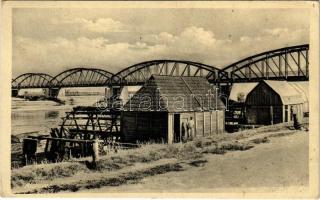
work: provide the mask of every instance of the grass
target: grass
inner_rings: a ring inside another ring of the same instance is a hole
[[[18,186],[22,186],[26,184],[27,183],[35,183],[40,180],[51,180],[57,178],[65,177],[69,177],[77,173],[82,172],[89,172],[89,169],[84,165],[78,162],[66,162],[64,163],[47,164],[33,165],[27,166],[23,168],[12,170],[12,174],[11,185],[13,188]]]
[[[254,147],[255,146],[250,143],[244,143],[232,142],[229,142],[218,145],[210,146],[204,148],[203,153],[220,154],[224,154],[228,151],[244,151],[250,149]]]
[[[264,138],[257,138],[250,141],[253,142],[255,144],[265,143],[269,143],[270,141],[271,140],[266,137],[262,137]]]
[[[71,177],[81,172],[87,173],[94,172],[107,172],[119,170],[123,168],[132,166],[133,171],[135,163],[149,163],[163,159],[176,159],[178,163],[182,161],[188,161],[190,166],[205,166],[206,160],[202,158],[204,153],[217,154],[224,154],[228,151],[244,151],[253,148],[255,144],[265,143],[270,141],[267,137],[263,137],[244,142],[238,142],[238,140],[263,133],[272,131],[287,130],[286,125],[276,125],[266,128],[265,127],[257,128],[257,130],[248,130],[233,134],[227,134],[215,135],[208,137],[196,138],[192,141],[186,143],[172,144],[144,144],[139,148],[127,150],[123,150],[101,157],[94,167],[88,167],[89,162],[82,159],[71,162],[66,162],[51,164],[45,164],[26,166],[22,168],[12,170],[12,178],[11,182],[12,188],[21,187],[29,183],[33,184],[45,180],[52,180],[56,178]],[[145,176],[149,176],[171,170],[171,168],[161,167],[163,168],[157,168],[147,172],[139,172],[123,177],[117,177],[113,180],[99,180],[102,182],[86,183],[80,188],[104,186],[115,184],[116,185],[126,183],[131,180],[136,181]],[[74,191],[79,190],[78,186],[66,185],[55,185],[45,188],[44,191],[36,191],[39,192]],[[281,135],[292,134],[289,130],[290,133],[285,133]],[[276,134],[269,137],[276,137]]]
[[[202,155],[192,143],[187,143],[183,144],[174,144],[170,145],[160,144],[148,144],[144,145],[140,148],[129,150],[123,150],[116,154],[112,154],[102,157],[97,163],[93,170],[88,165],[89,161],[71,162],[64,162],[52,164],[48,164],[32,165],[17,169],[12,170],[12,175],[11,184],[12,188],[24,185],[28,183],[36,183],[42,180],[50,180],[63,177],[70,177],[80,172],[100,171],[101,172],[118,170],[128,166],[132,166],[136,163],[145,163],[167,158],[175,158],[179,160],[186,160],[200,158]]]
[[[166,164],[158,166],[152,167],[148,169],[132,172],[115,177],[108,178],[97,180],[93,180],[83,181],[75,185],[76,184],[62,184],[56,185],[58,184],[51,185],[40,189],[36,189],[25,193],[31,194],[32,193],[55,193],[64,191],[68,191],[75,192],[81,189],[94,189],[106,186],[117,186],[128,183],[137,182],[148,176],[153,176],[159,174],[163,174],[169,172],[175,171],[179,171],[183,170],[181,166],[179,164],[175,163],[176,164]]]
[[[198,165],[197,160],[203,157],[203,153],[209,153],[222,154],[229,150],[245,150],[249,148],[240,144],[225,144],[219,147],[213,146],[214,141],[210,141],[208,139],[197,139],[194,141],[182,144],[148,144],[144,145],[140,148],[129,150],[120,151],[118,154],[103,156],[96,164],[95,168],[90,170],[88,166],[88,161],[72,162],[66,162],[51,164],[31,165],[18,169],[12,170],[12,177],[11,184],[13,188],[24,185],[28,183],[32,184],[42,180],[52,180],[56,178],[71,177],[80,172],[90,173],[92,171],[102,172],[119,170],[125,167],[132,166],[136,163],[146,163],[163,159],[174,158],[178,160],[191,160],[191,166],[192,165]],[[206,162],[198,161],[202,164]],[[192,161],[196,161],[193,164]]]
[[[254,147],[255,146],[249,143],[246,143],[242,144],[235,142],[237,143],[230,143],[224,144],[220,147],[224,150],[229,151],[244,151],[250,149]]]

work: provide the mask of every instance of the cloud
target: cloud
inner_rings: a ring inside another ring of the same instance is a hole
[[[187,27],[177,34],[173,34],[166,32],[161,32],[157,34],[144,34],[139,41],[125,42],[113,42],[110,38],[102,37],[94,37],[92,38],[83,36],[72,39],[68,39],[63,37],[42,40],[37,38],[25,37],[15,37],[14,42],[13,63],[14,71],[25,72],[47,72],[54,75],[68,68],[81,67],[97,67],[114,72],[134,64],[148,60],[159,59],[175,59],[188,60],[200,62],[218,67],[222,67],[238,60],[264,51],[291,45],[299,44],[307,42],[308,35],[308,31],[301,29],[291,30],[286,28],[280,29],[270,29],[262,30],[260,34],[253,36],[244,35],[237,39],[230,40],[227,36],[224,38],[216,38],[214,33],[201,27]]]
[[[158,55],[163,49],[162,45],[149,46],[144,43],[139,42],[131,44],[129,43],[109,43],[107,39],[103,38],[93,38],[93,39],[82,37],[72,40],[64,38],[57,38],[50,40],[39,40],[32,38],[18,37],[15,42],[17,47],[13,57],[15,70],[22,71],[26,71],[26,65],[28,70],[28,71],[39,72],[44,71],[52,74],[56,74],[68,68],[81,67],[98,67],[115,72],[120,68],[126,67],[129,63],[136,62],[139,60],[145,60],[154,55]]]
[[[261,41],[261,37],[253,37],[244,36],[240,37],[240,42],[248,43],[257,42]]]
[[[126,32],[128,27],[124,24],[119,21],[114,20],[111,18],[99,18],[92,20],[90,20],[82,18],[75,18],[73,19],[58,20],[54,19],[53,18],[52,23],[57,25],[58,24],[78,25],[79,25],[83,28],[89,31],[100,33],[113,32]]]
[[[179,39],[183,42],[189,42],[196,43],[200,45],[205,45],[207,46],[214,45],[214,44],[216,40],[214,37],[214,36],[213,32],[204,30],[203,28],[199,27],[192,26],[185,29],[180,35]]]
[[[288,28],[275,28],[273,29],[264,29],[263,31],[267,34],[274,35],[272,36],[277,36],[285,34],[288,34],[289,32]]]
[[[283,46],[288,46],[298,44],[308,43],[308,30],[304,29],[290,29],[285,27],[283,28],[263,29],[259,35],[255,36],[247,36],[245,35],[240,37],[239,41],[244,44],[246,44],[245,43],[250,45],[261,44],[270,49],[275,48],[275,45],[281,44],[283,48]]]

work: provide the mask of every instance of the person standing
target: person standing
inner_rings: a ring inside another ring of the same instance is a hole
[[[298,120],[297,111],[296,107],[291,107],[291,109],[293,121],[294,128],[298,130],[299,128],[300,130],[301,126]]]
[[[187,141],[186,129],[185,124],[186,123],[182,122],[181,127],[182,141],[185,142]]]
[[[189,130],[189,134],[188,134],[191,141],[193,139],[194,135],[194,122],[192,117],[190,117],[190,120],[188,122]]]
[[[190,128],[189,119],[187,119],[186,126],[186,140],[189,140],[190,136]]]

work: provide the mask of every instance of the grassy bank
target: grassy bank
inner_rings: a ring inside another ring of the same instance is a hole
[[[88,173],[98,171],[100,172],[105,171],[112,171],[121,169],[125,167],[132,166],[136,163],[143,163],[155,161],[168,158],[175,158],[179,160],[184,160],[200,158],[202,156],[200,151],[196,147],[193,142],[188,143],[168,145],[162,144],[144,144],[141,148],[121,151],[119,153],[102,157],[100,159],[97,163],[95,169],[90,169],[90,162],[86,161],[77,161],[49,164],[31,165],[21,168],[12,170],[12,179],[11,184],[13,188],[24,185],[28,183],[34,184],[40,181],[49,180],[64,177],[70,177],[78,173],[83,172]]]
[[[13,189],[18,188],[22,188],[28,184],[49,183],[49,186],[33,190],[28,192],[36,193],[49,192],[72,191],[77,191],[86,188],[98,188],[102,186],[112,186],[120,184],[124,184],[131,181],[138,181],[145,177],[177,170],[183,170],[183,163],[187,163],[188,165],[197,167],[205,164],[206,160],[203,158],[204,154],[223,154],[229,151],[242,151],[250,149],[259,144],[269,142],[269,137],[283,136],[295,133],[294,129],[289,131],[287,126],[283,124],[266,127],[263,127],[253,130],[244,131],[233,134],[224,134],[207,137],[197,138],[193,141],[187,143],[171,144],[145,144],[140,148],[120,151],[116,154],[110,154],[101,158],[93,169],[89,161],[81,160],[76,160],[71,162],[67,162],[51,164],[45,164],[28,166],[18,169],[12,170],[12,179],[11,184]],[[97,174],[98,178],[94,180],[82,180],[75,183],[65,184],[51,184],[50,180],[72,177],[76,181],[82,174]],[[102,174],[111,174],[128,169],[126,172],[114,177],[103,177]],[[173,159],[174,163],[162,163],[158,165],[152,164],[165,159]],[[140,163],[145,164],[146,168],[137,170],[136,166]]]

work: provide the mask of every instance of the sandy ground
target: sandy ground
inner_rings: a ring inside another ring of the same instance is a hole
[[[174,192],[212,192],[235,191],[235,187],[240,191],[245,188],[254,191],[257,189],[263,189],[270,192],[275,191],[293,190],[296,192],[306,191],[308,184],[308,132],[299,132],[292,135],[280,137],[272,137],[270,143],[266,143],[257,145],[252,149],[245,151],[228,152],[226,155],[206,155],[207,163],[202,167],[192,167],[185,171],[168,173],[145,178],[140,183],[134,184],[128,184],[116,187],[104,187],[97,189],[80,191],[83,192]]]

